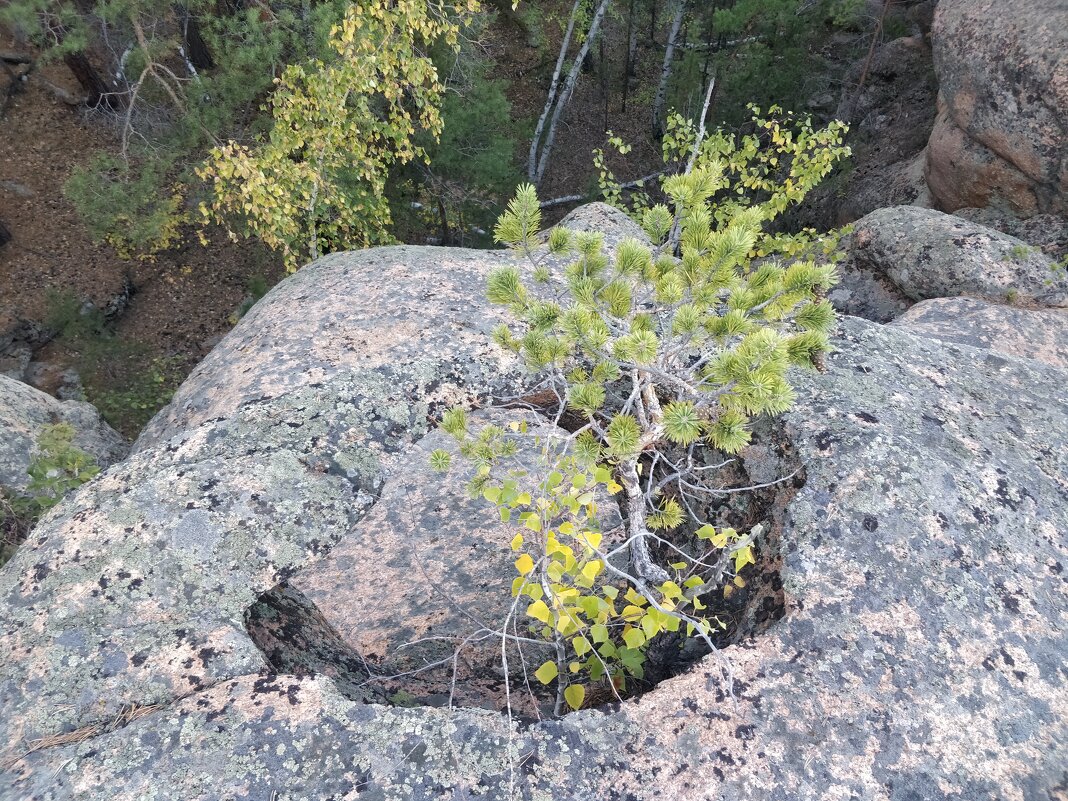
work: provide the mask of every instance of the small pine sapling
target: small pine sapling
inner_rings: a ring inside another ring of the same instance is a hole
[[[786,411],[795,399],[787,371],[793,366],[818,367],[836,316],[824,293],[837,281],[834,262],[816,255],[834,250],[835,236],[769,233],[769,223],[808,192],[845,153],[840,123],[815,132],[807,121],[761,117],[755,108],[757,134],[739,141],[717,132],[711,136],[675,116],[669,121],[665,158],[685,166],[660,182],[665,202],[633,210],[649,240],[625,239],[608,252],[602,234],[553,228],[543,245],[539,202],[533,185],[521,186],[494,232],[530,262],[529,274],[509,265],[488,277],[488,300],[509,308],[519,325],[501,325],[493,334],[498,345],[519,355],[559,400],[553,412],[558,424],[566,413],[579,422],[541,441],[542,470],[500,469],[516,451],[514,437],[525,434],[519,423],[510,431],[491,425],[471,434],[463,409],[450,409],[441,427],[459,441],[462,455],[478,465],[469,489],[497,507],[502,521],[516,525],[514,594],[534,636],[555,645],[555,655],[532,673],[543,684],[557,683],[556,712],[584,705],[589,683],[607,682],[618,697],[630,678],[642,679],[648,643],[663,631],[699,637],[713,650],[712,631],[725,626],[707,606],[712,593],[743,584],[738,572],[755,560],[753,548],[760,526],[746,534],[702,520],[702,503],[722,490],[709,481],[721,464],[705,463],[709,448],[732,455],[748,444],[752,417]],[[623,524],[615,531],[602,531],[597,505],[612,495],[622,499]],[[439,471],[449,469],[449,453],[437,450],[430,460]]]

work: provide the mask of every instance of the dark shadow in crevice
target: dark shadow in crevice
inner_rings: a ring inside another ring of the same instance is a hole
[[[296,675],[326,675],[334,680],[340,692],[351,700],[359,702],[388,702],[381,690],[368,682],[370,672],[363,658],[348,645],[307,597],[286,583],[282,583],[263,594],[245,611],[244,620],[246,630],[275,672]]]

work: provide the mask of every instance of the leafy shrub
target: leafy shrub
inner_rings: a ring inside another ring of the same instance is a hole
[[[28,469],[30,480],[24,492],[17,494],[0,487],[0,565],[10,558],[18,544],[27,534],[39,517],[54,506],[68,493],[95,477],[101,471],[92,456],[74,445],[75,430],[70,424],[62,423],[43,427],[38,437],[36,450]]]
[[[699,637],[713,650],[712,632],[726,627],[711,611],[711,596],[745,583],[739,572],[753,561],[758,527],[747,533],[711,525],[701,511],[722,489],[714,480],[719,454],[735,454],[749,442],[751,417],[784,412],[794,400],[788,368],[820,365],[836,315],[824,294],[837,281],[834,262],[817,257],[836,243],[835,237],[770,232],[771,222],[815,186],[848,151],[841,144],[842,124],[815,131],[808,121],[789,116],[762,118],[754,108],[756,135],[739,139],[717,132],[710,136],[676,116],[665,139],[665,158],[684,167],[661,182],[666,201],[633,210],[652,244],[626,238],[610,255],[600,234],[555,228],[541,247],[539,202],[533,186],[522,186],[496,228],[496,237],[528,257],[530,273],[506,266],[489,276],[487,298],[510,309],[519,326],[502,325],[493,333],[497,344],[521,356],[559,402],[549,411],[557,422],[567,413],[579,420],[571,430],[543,439],[544,471],[499,470],[517,450],[515,439],[525,431],[489,426],[472,435],[463,409],[450,409],[441,426],[458,440],[463,456],[479,465],[469,490],[495,505],[502,521],[517,524],[514,595],[533,635],[554,645],[556,654],[533,671],[540,682],[557,686],[556,712],[583,706],[590,684],[605,682],[619,695],[631,679],[642,679],[649,643],[664,631]],[[621,496],[625,522],[615,531],[602,531],[597,506],[604,495]],[[437,450],[430,459],[437,469],[449,469],[449,453]]]

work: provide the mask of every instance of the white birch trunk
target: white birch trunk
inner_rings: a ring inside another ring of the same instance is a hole
[[[536,176],[538,147],[547,121],[556,101],[562,70],[570,44],[576,22],[583,0],[575,0],[553,74],[546,103],[537,124],[532,140],[528,157],[528,178],[533,182]]]
[[[683,22],[687,6],[686,0],[677,0],[678,4],[669,34],[660,79],[654,101],[652,112],[652,127],[654,136],[659,137],[663,132],[663,115],[669,81],[673,70],[676,44]]]
[[[545,142],[537,162],[537,167],[533,181],[536,186],[540,185],[550,157],[554,142],[557,129],[562,113],[568,102],[577,82],[582,66],[593,40],[597,36],[602,20],[611,0],[601,0],[592,20],[587,34],[570,70],[555,108],[545,138]]]

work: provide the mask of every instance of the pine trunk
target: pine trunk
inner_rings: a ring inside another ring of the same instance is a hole
[[[108,85],[90,62],[85,54],[81,52],[73,52],[64,55],[62,59],[86,94],[85,104],[92,108],[102,105],[112,109],[119,109],[122,105],[119,96],[113,93]]]

